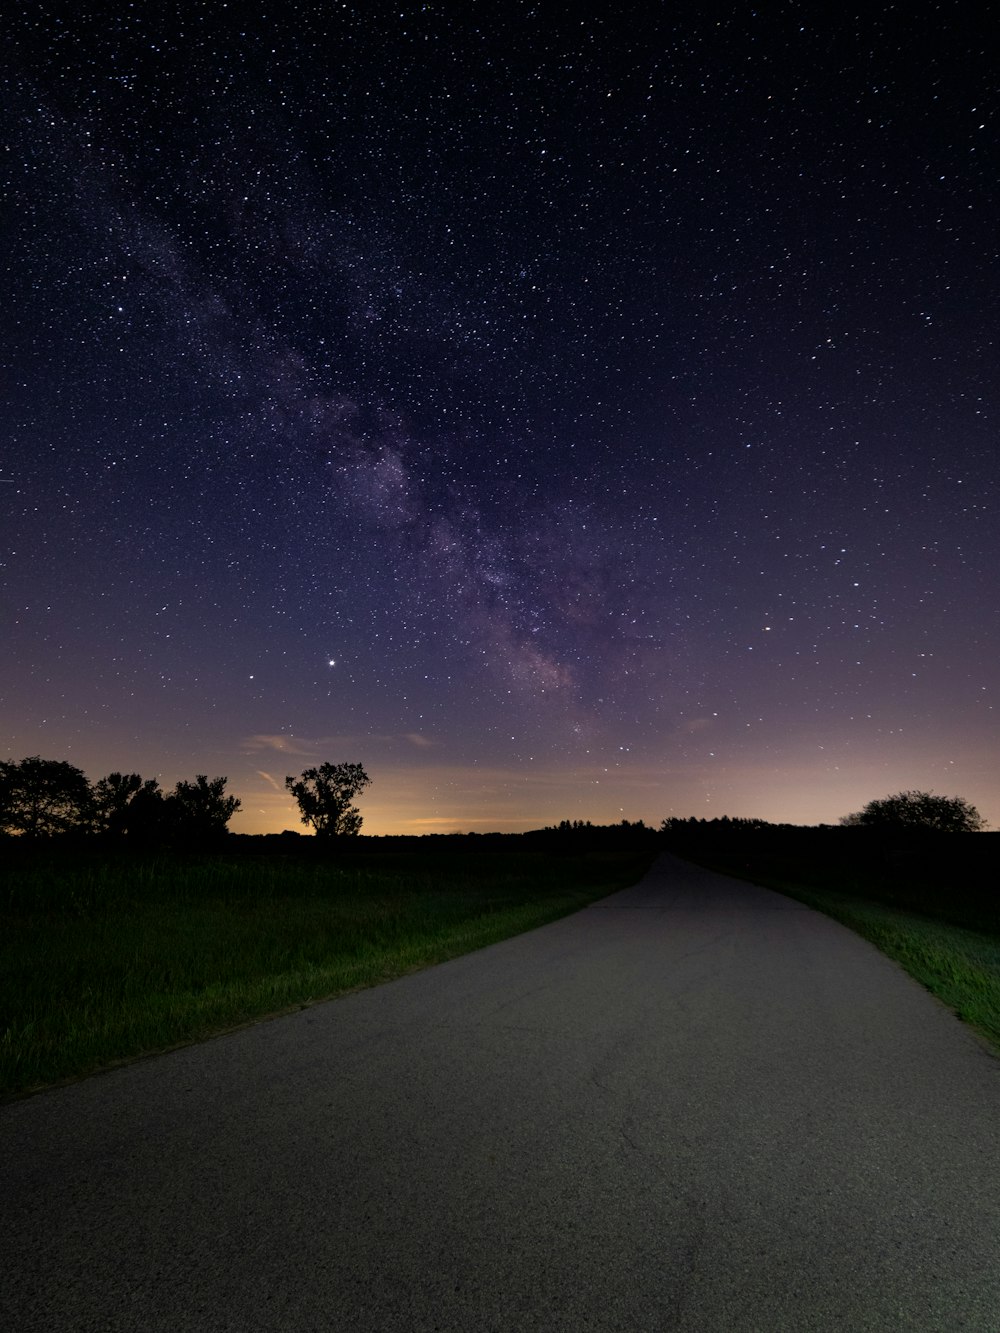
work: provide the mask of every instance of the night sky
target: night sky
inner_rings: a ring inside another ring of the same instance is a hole
[[[911,787],[964,796],[1000,826],[1000,683],[998,47],[980,4],[864,5],[823,20],[811,5],[339,4],[83,3],[25,6],[5,27],[0,494],[0,758],[66,758],[95,778],[115,769],[175,780],[224,773],[244,805],[234,831],[301,828],[283,778],[321,760],[363,762],[374,783],[361,803],[366,833],[516,830],[554,822],[725,815],[830,824],[870,799]]]

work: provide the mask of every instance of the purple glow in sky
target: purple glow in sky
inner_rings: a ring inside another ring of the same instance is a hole
[[[651,6],[640,18],[609,7],[293,3],[24,9],[5,34],[4,442],[0,457],[0,755],[70,759],[95,779],[114,768],[174,780],[223,773],[245,806],[232,828],[249,832],[299,827],[283,778],[321,760],[363,762],[374,783],[361,803],[367,833],[525,828],[560,820],[723,815],[828,823],[875,797],[913,786],[965,797],[1000,826],[998,422],[997,70],[994,35],[977,7],[883,6],[824,20],[796,6]]]

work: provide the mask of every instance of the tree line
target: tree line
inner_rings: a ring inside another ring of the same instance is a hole
[[[860,811],[843,816],[839,821],[839,827],[864,829],[888,833],[962,833],[983,831],[988,824],[975,806],[964,798],[943,796],[928,792],[909,790],[871,801]],[[672,817],[661,822],[661,831],[668,833],[707,828],[723,831],[771,830],[792,829],[799,826],[784,824],[773,824],[760,818],[733,818],[723,816],[710,819],[695,817],[684,818]]]
[[[91,834],[137,842],[209,842],[226,833],[229,819],[242,807],[239,799],[224,792],[228,778],[197,775],[193,781],[178,781],[171,791],[164,791],[156,779],[144,779],[137,773],[112,772],[92,784],[82,770],[68,762],[32,756],[18,762],[0,761],[0,831],[34,840],[70,834]]]
[[[225,836],[231,817],[242,807],[239,798],[225,793],[228,778],[197,775],[193,781],[178,781],[171,792],[164,791],[156,779],[144,779],[136,773],[113,772],[93,783],[74,764],[32,756],[19,761],[0,761],[0,832],[37,840],[77,832],[137,843],[207,844]],[[359,834],[363,820],[353,801],[372,782],[360,763],[325,763],[285,779],[285,786],[299,806],[301,819],[322,840]],[[895,832],[979,832],[987,825],[977,808],[963,798],[911,790],[869,802],[861,811],[841,817],[840,826]],[[659,831],[666,835],[702,827],[738,830],[790,828],[763,820],[725,817],[710,820],[670,818],[663,820]],[[564,820],[542,833],[580,835],[596,830],[590,821]],[[614,829],[652,834],[641,819],[632,823],[625,819]]]
[[[196,776],[194,781],[178,781],[171,791],[163,791],[158,781],[133,773],[112,772],[92,784],[82,770],[68,762],[32,756],[19,761],[0,761],[0,832],[33,840],[72,834],[87,834],[130,843],[200,845],[216,842],[227,833],[229,821],[243,806],[238,797],[226,794],[227,777]],[[321,838],[358,834],[363,820],[352,800],[371,781],[360,764],[323,764],[296,777],[287,776],[285,785],[299,805],[301,817]]]

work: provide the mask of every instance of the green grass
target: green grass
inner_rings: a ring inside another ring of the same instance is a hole
[[[943,900],[938,916],[926,892],[920,892],[921,911],[814,884],[756,871],[725,869],[721,866],[712,867],[773,889],[831,916],[874,944],[983,1037],[1000,1055],[1000,934],[994,930],[958,925],[947,919],[954,909]],[[905,900],[905,887],[898,892]]]
[[[479,855],[431,852],[417,855],[361,854],[334,863],[280,858],[71,862],[55,858],[11,865],[0,876],[0,1096],[16,1095],[231,1029],[245,1023],[403,975],[544,924],[633,882],[644,872],[653,855],[575,858],[499,852]]]

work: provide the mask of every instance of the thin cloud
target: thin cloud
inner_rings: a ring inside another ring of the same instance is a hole
[[[256,734],[246,738],[240,744],[245,753],[271,752],[283,755],[305,758],[317,758],[325,752],[337,750],[354,749],[368,745],[385,745],[392,746],[401,741],[420,749],[436,748],[437,742],[418,731],[402,733],[376,733],[351,736],[346,735],[323,737],[313,739],[282,734]],[[269,780],[267,774],[257,770],[262,777]]]
[[[284,735],[256,734],[245,739],[242,743],[242,750],[251,753],[266,751],[302,757],[311,757],[315,755],[321,742],[316,742]]]

